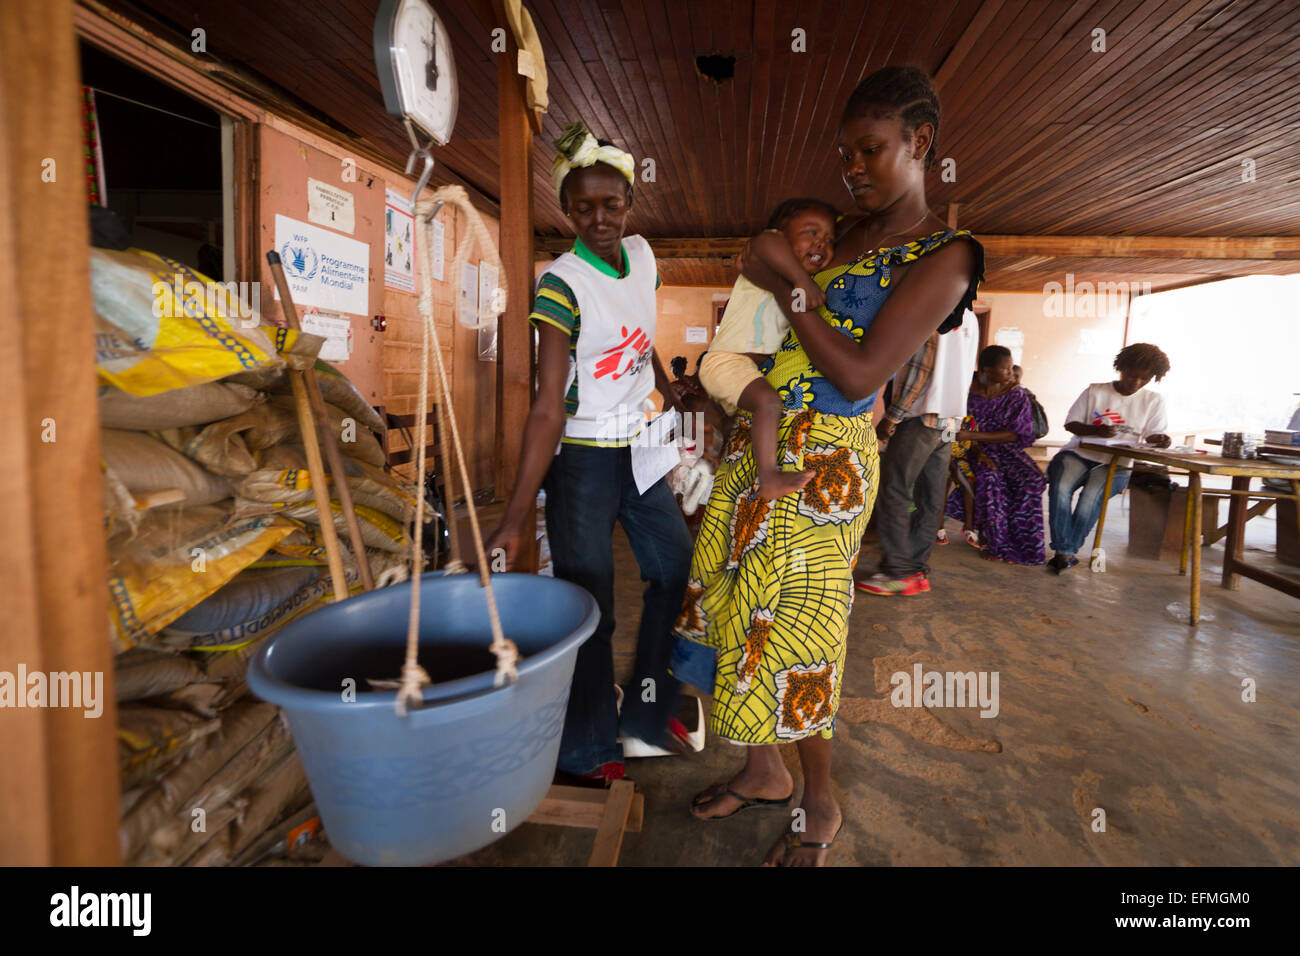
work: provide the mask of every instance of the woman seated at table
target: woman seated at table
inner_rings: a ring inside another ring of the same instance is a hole
[[[1169,447],[1166,406],[1160,393],[1143,390],[1151,380],[1160,381],[1170,368],[1168,356],[1155,345],[1142,343],[1126,347],[1118,353],[1113,364],[1120,377],[1115,381],[1090,384],[1080,395],[1067,413],[1066,430],[1075,435],[1048,464],[1050,545],[1055,554],[1047,565],[1055,575],[1077,564],[1077,554],[1096,523],[1100,511],[1110,455],[1078,448],[1081,438],[1144,440],[1155,447]],[[1119,494],[1127,487],[1131,473],[1131,459],[1120,459],[1113,477],[1111,495]],[[1081,489],[1077,502],[1072,502],[1075,492]]]
[[[983,533],[987,557],[1010,563],[1036,565],[1044,562],[1041,498],[1045,483],[1041,471],[1024,449],[1034,442],[1033,412],[1026,392],[1014,383],[1012,353],[1004,346],[990,345],[979,353],[977,374],[968,398],[968,412],[975,424],[975,429],[964,428],[956,434],[956,441],[976,441],[982,454],[974,463],[974,525]],[[965,518],[962,489],[957,487],[948,500],[947,513],[950,517]]]

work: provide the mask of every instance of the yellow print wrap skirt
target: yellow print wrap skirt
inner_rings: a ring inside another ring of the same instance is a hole
[[[850,611],[854,595],[852,571],[877,492],[879,470],[876,438],[869,413],[849,418],[808,409],[785,413],[778,430],[778,449],[786,465],[814,472],[802,491],[768,502],[754,490],[756,475],[747,417],[738,418],[721,463],[696,544],[685,601],[676,629],[679,635],[717,648],[718,656],[710,729],[717,735],[745,745],[793,742],[815,733],[830,737],[841,691]]]

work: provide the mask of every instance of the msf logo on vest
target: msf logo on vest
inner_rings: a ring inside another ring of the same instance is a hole
[[[631,332],[625,326],[620,329],[623,341],[602,353],[595,365],[593,377],[599,379],[609,376],[612,382],[630,374],[634,376],[642,370],[649,360],[652,353],[650,338],[639,327]]]

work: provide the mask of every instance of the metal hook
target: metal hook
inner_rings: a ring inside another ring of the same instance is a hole
[[[424,166],[413,192],[410,201],[412,212],[414,212],[416,202],[420,194],[429,181],[435,164],[432,154],[432,142],[423,145],[418,141],[411,119],[407,118],[403,121],[413,148],[409,155],[405,169],[406,174],[410,174],[417,158],[422,157],[424,161]]]

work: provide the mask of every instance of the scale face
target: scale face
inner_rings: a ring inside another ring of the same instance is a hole
[[[441,19],[427,0],[383,0],[376,17],[374,33],[374,50],[377,70],[387,112],[410,121],[413,125],[439,145],[446,145],[451,137],[457,115],[458,95],[455,67],[448,33]]]

